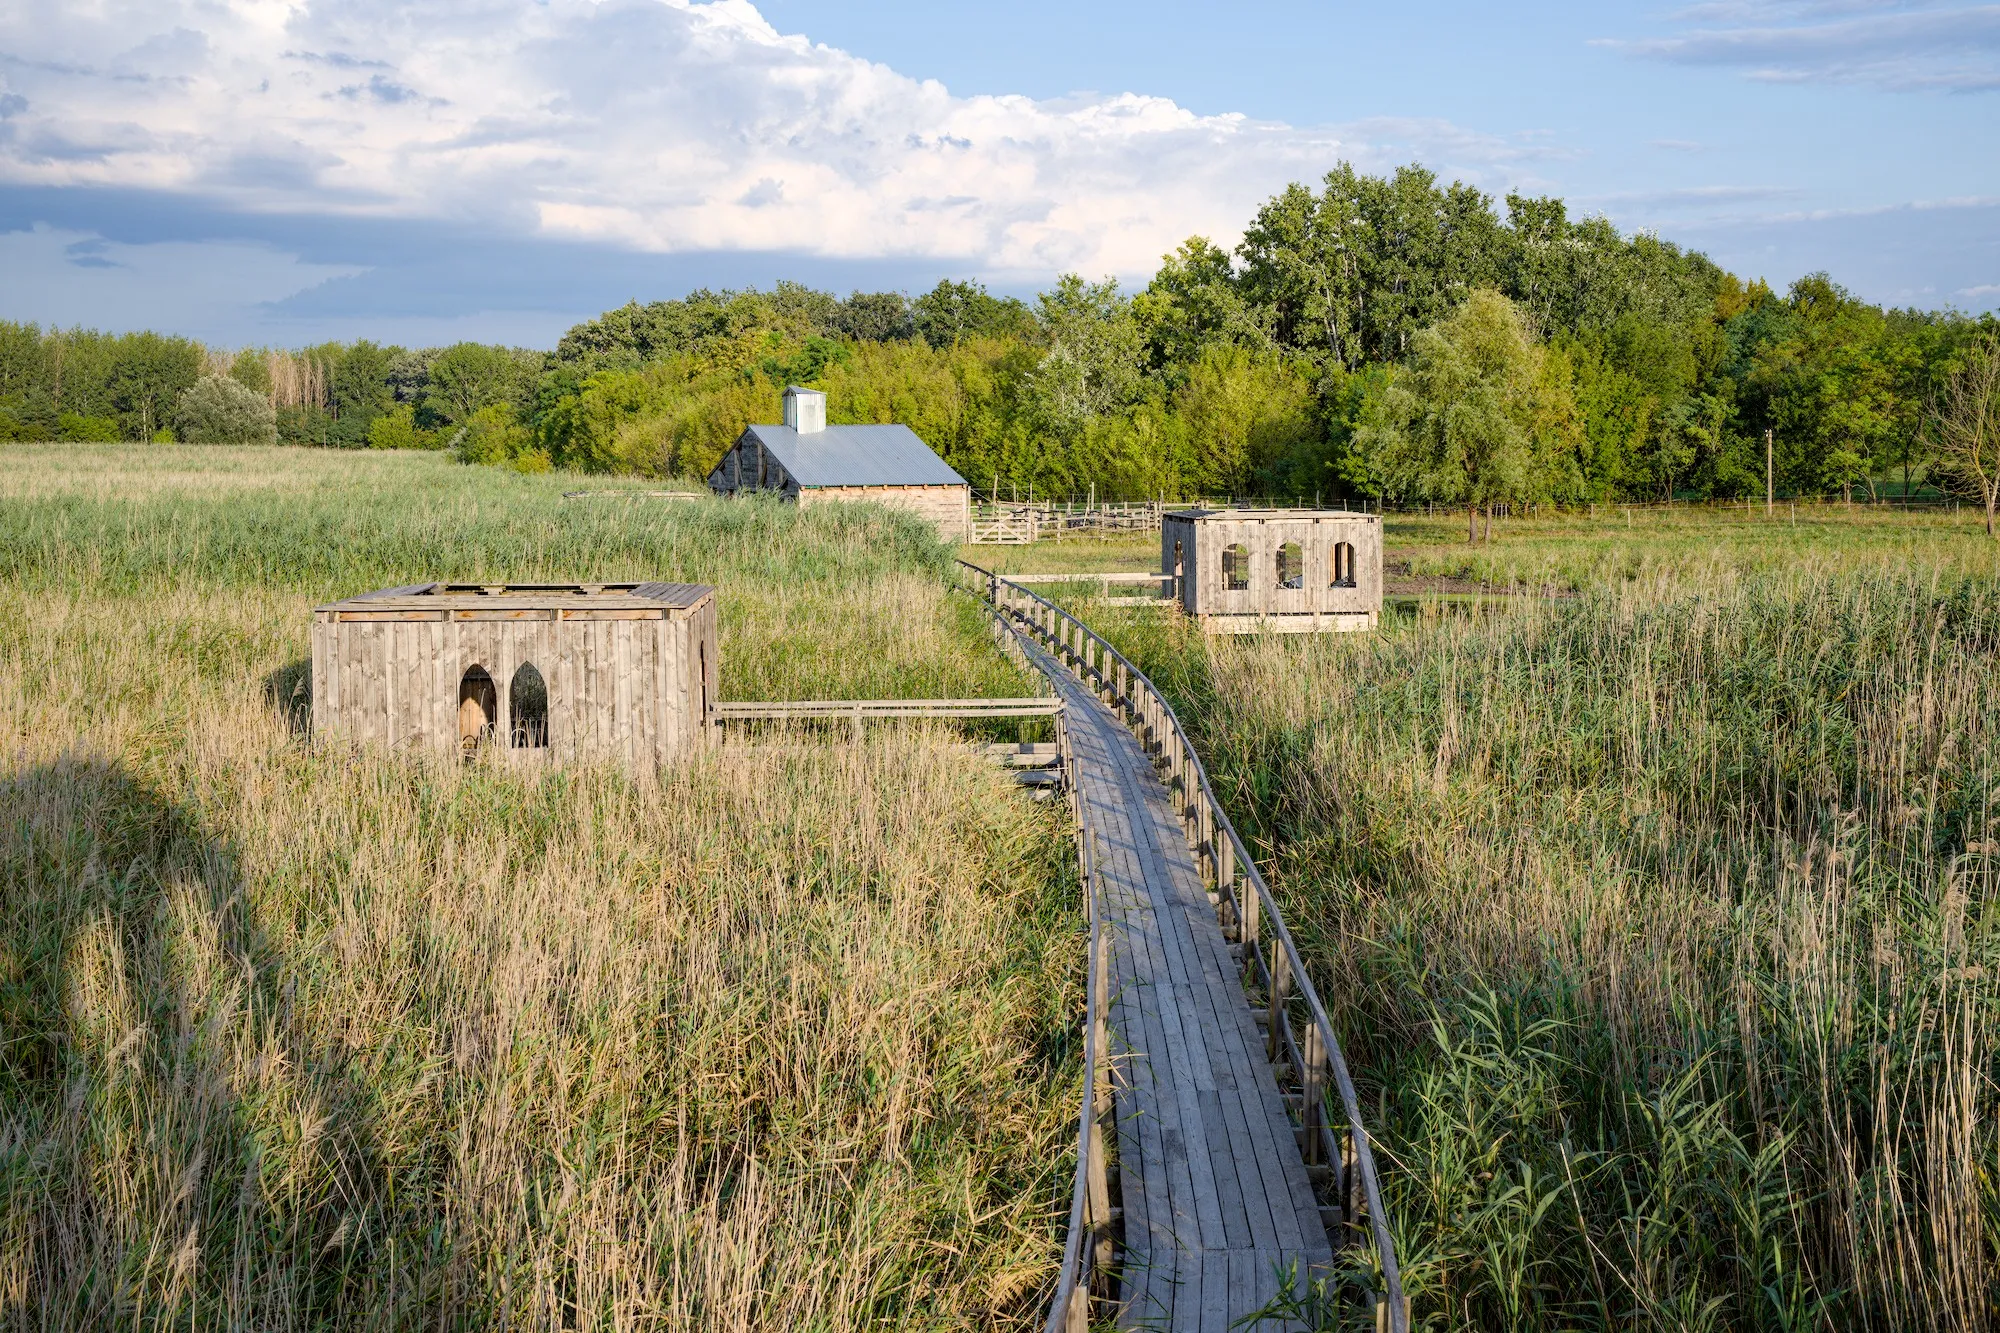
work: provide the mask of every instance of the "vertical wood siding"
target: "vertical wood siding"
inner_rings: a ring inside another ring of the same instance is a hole
[[[496,692],[495,743],[510,762],[603,758],[640,766],[665,763],[702,738],[718,660],[717,619],[713,597],[690,608],[669,611],[660,619],[340,620],[319,612],[312,628],[312,704],[315,730],[388,747],[456,750],[459,687],[467,671],[480,666],[492,678]],[[512,748],[513,676],[525,664],[532,664],[543,677],[548,699],[547,746]],[[702,650],[710,668],[710,697],[701,694]]]

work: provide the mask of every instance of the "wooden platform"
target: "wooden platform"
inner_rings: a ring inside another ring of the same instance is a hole
[[[1278,1271],[1296,1266],[1301,1277],[1331,1264],[1332,1250],[1296,1139],[1267,1058],[1265,1041],[1164,785],[1133,735],[1116,715],[1039,647],[1023,642],[1063,699],[1086,835],[1094,838],[1097,873],[1112,934],[1111,1050],[1117,1073],[1118,1153],[1125,1241],[1121,1327],[1224,1332],[1278,1293]]]

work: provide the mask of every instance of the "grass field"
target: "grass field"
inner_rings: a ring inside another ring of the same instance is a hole
[[[1504,589],[1513,587],[1579,590],[1641,579],[1657,572],[1683,577],[1703,572],[1739,572],[1782,565],[1806,552],[1838,568],[1912,566],[1981,567],[1983,535],[1975,515],[1938,510],[1891,511],[1878,508],[1787,501],[1768,519],[1761,507],[1710,506],[1657,509],[1608,507],[1541,518],[1498,520],[1491,540],[1468,545],[1463,517],[1391,513],[1384,517],[1385,560],[1393,582],[1420,594],[1432,579]],[[1160,571],[1158,534],[1040,543],[1032,546],[970,545],[959,548],[962,559],[996,572],[1075,573]]]
[[[0,1326],[11,1328],[979,1328],[1031,1326],[1057,1254],[1076,1090],[1074,886],[1061,822],[945,732],[884,732],[856,749],[730,747],[658,777],[581,767],[546,774],[308,745],[287,722],[315,602],[419,578],[665,578],[712,582],[721,590],[723,698],[1020,693],[1024,683],[939,576],[950,556],[921,526],[873,511],[561,498],[562,477],[523,477],[422,456],[143,447],[0,449]]]
[[[1969,518],[1828,511],[1794,525],[1720,514],[1511,525],[1493,547],[1467,548],[1462,530],[1392,518],[1388,538],[1421,568],[1501,582],[1564,581],[1582,594],[1570,600],[1501,599],[1475,611],[1427,606],[1369,635],[1205,641],[1154,611],[1121,620],[1116,636],[1182,703],[1240,824],[1259,841],[1376,1119],[1399,1249],[1420,1324],[1437,1329],[1984,1329],[2000,1313],[2000,672],[2000,552]]]

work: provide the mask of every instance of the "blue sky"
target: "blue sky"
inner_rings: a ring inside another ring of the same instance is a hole
[[[369,336],[417,344],[471,337],[549,346],[571,322],[621,302],[791,276],[823,286],[922,289],[949,275],[1026,293],[1065,269],[1142,283],[1163,250],[1194,231],[1231,244],[1260,201],[1291,180],[1314,180],[1342,157],[1375,172],[1412,159],[1488,190],[1557,194],[1628,229],[1651,228],[1777,286],[1818,268],[1880,302],[1978,310],[2000,306],[2000,155],[1992,151],[2000,83],[2000,7],[1855,0],[1790,5],[1734,0],[1678,8],[1292,3],[844,3],[827,0],[445,0],[419,10],[386,1],[14,0],[0,20],[0,317],[113,328],[154,327],[237,345]]]

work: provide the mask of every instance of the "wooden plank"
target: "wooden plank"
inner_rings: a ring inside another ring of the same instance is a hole
[[[1323,1265],[1332,1255],[1323,1235],[1301,1228],[1301,1218],[1318,1210],[1231,957],[1170,792],[1130,731],[1084,686],[1059,669],[1052,677],[1068,706],[1083,825],[1096,833],[1099,881],[1113,935],[1113,1025],[1122,1067],[1116,1086],[1126,1225],[1128,1303],[1121,1324],[1222,1329],[1269,1299],[1276,1288],[1268,1269],[1283,1259]],[[1047,671],[1052,654],[1046,648],[1034,654]]]

